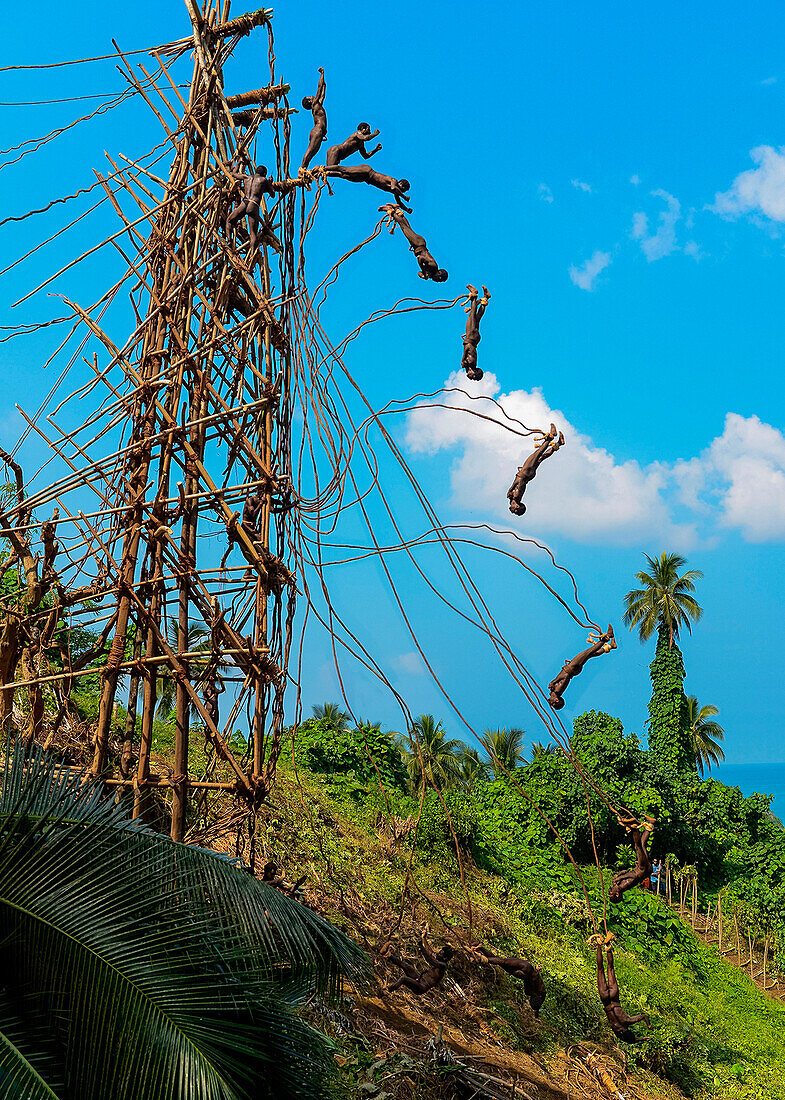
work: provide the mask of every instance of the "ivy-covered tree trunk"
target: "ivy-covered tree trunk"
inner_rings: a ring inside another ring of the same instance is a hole
[[[661,764],[669,764],[677,771],[696,770],[695,756],[691,740],[686,696],[682,686],[685,674],[682,653],[675,642],[671,645],[667,627],[663,625],[659,630],[655,656],[650,666],[652,694],[649,704],[649,749]]]

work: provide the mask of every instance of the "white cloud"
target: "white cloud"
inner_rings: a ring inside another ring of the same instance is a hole
[[[427,667],[419,653],[415,650],[407,653],[400,654],[395,657],[392,662],[394,667],[400,672],[408,675],[417,676],[422,676],[427,674]]]
[[[785,221],[785,146],[778,150],[770,146],[760,146],[751,150],[750,157],[758,167],[743,172],[736,177],[728,191],[716,195],[713,210],[722,215],[730,217],[760,213],[771,220],[779,222]]]
[[[689,240],[684,246],[683,250],[684,254],[698,261],[704,256],[698,244],[693,240]]]
[[[775,76],[763,79],[759,82],[761,85],[768,86],[776,84],[778,82],[778,78]]]
[[[641,177],[637,174],[633,174],[630,178],[629,182],[632,184],[638,186],[641,182]]]
[[[592,193],[592,189],[591,185],[583,181],[576,179],[572,179],[571,183],[573,187],[586,193]]]
[[[522,438],[479,418],[442,409],[424,409],[410,412],[407,423],[407,445],[412,451],[431,454],[448,449],[459,452],[452,470],[453,503],[460,508],[477,510],[528,534],[559,533],[585,543],[609,541],[632,545],[655,535],[686,550],[694,543],[694,528],[673,523],[663,493],[669,474],[668,468],[656,462],[644,467],[634,460],[617,461],[612,454],[575,428],[560,410],[551,409],[540,390],[517,390],[504,394],[494,374],[487,372],[481,382],[472,387],[472,393],[496,398],[507,413],[532,428],[546,429],[552,421],[565,433],[566,445],[545,462],[526,491],[527,514],[521,520],[510,515],[506,494],[519,465],[534,445],[531,437]],[[459,393],[446,393],[444,399],[448,407],[478,409],[477,404]],[[465,377],[458,371],[447,380],[447,388],[461,386]]]
[[[569,266],[569,277],[576,286],[587,291],[591,291],[598,276],[611,262],[611,254],[600,251],[595,251],[590,258],[581,267]]]
[[[538,194],[541,200],[548,203],[554,203],[554,197],[550,188],[546,184],[542,183],[538,187]]]
[[[652,196],[663,200],[666,204],[666,209],[659,214],[657,229],[653,234],[649,234],[648,216],[641,211],[634,214],[631,234],[633,238],[639,241],[647,261],[652,262],[667,256],[677,249],[676,234],[676,225],[681,215],[681,207],[677,198],[661,189],[651,192]]]
[[[648,230],[648,216],[643,212],[636,212],[633,216],[633,223],[631,231],[631,235],[635,240],[639,240],[647,236]]]
[[[785,537],[785,437],[781,431],[753,416],[747,418],[735,413],[727,413],[723,431],[699,457],[675,465],[674,476],[679,485],[680,501],[697,511],[713,512],[720,527],[737,529],[748,542],[782,541]]]

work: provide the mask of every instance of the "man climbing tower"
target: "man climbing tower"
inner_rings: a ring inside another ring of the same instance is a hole
[[[649,1017],[643,1013],[633,1016],[627,1015],[620,1005],[618,984],[615,974],[613,960],[613,950],[611,946],[607,946],[607,980],[603,963],[603,945],[597,945],[596,949],[598,993],[610,1025],[615,1034],[625,1042],[636,1043],[648,1040],[651,1036],[637,1036],[631,1029],[631,1025],[644,1021],[649,1029],[652,1025]]]
[[[381,132],[377,129],[372,132],[370,125],[365,122],[361,122],[354,133],[343,142],[328,149],[326,160],[327,166],[333,167],[358,151],[366,161],[382,149],[382,143],[377,143],[375,147],[368,152],[365,147],[365,143],[375,137]]]
[[[477,367],[477,346],[480,341],[479,323],[486,309],[491,296],[487,288],[483,286],[483,297],[479,299],[478,291],[473,285],[467,284],[469,296],[465,310],[467,314],[466,329],[463,339],[463,351],[461,365],[470,380],[479,381],[483,376],[483,371]]]
[[[434,954],[429,947],[427,941],[427,930],[424,926],[421,933],[421,952],[430,965],[426,970],[422,971],[393,954],[386,956],[403,971],[402,976],[387,988],[390,993],[404,986],[417,996],[421,996],[439,985],[443,979],[450,961],[454,954],[454,950],[449,945],[445,945],[438,953]]]
[[[368,164],[347,166],[341,164],[326,169],[326,175],[343,179],[351,182],[368,184],[393,195],[396,204],[408,212],[412,212],[410,208],[404,205],[404,200],[408,202],[409,181],[405,179],[396,179],[378,172]]]
[[[523,515],[527,508],[521,501],[527,486],[534,478],[541,463],[546,459],[552,456],[565,442],[563,434],[559,431],[557,439],[557,428],[551,423],[549,432],[541,434],[541,441],[534,451],[519,468],[515,478],[507,494],[510,502],[509,509],[514,515]]]
[[[265,194],[273,195],[272,181],[268,178],[266,166],[257,166],[252,174],[238,175],[243,185],[243,198],[233,212],[227,216],[225,225],[226,236],[230,237],[231,227],[245,214],[248,218],[250,241],[250,266],[253,266],[253,258],[257,248],[260,211],[260,202]],[[277,251],[281,251],[281,246],[274,233],[269,229],[270,242]],[[265,225],[265,233],[269,232]]]
[[[550,694],[549,703],[552,709],[559,710],[564,706],[563,694],[572,679],[581,673],[585,665],[590,659],[617,647],[612,626],[609,623],[608,632],[597,635],[590,634],[588,640],[593,644],[570,660],[566,660],[560,672],[548,685]]]
[[[545,986],[541,974],[540,969],[527,960],[515,957],[499,957],[494,955],[483,946],[479,946],[476,950],[484,958],[488,965],[497,966],[523,982],[524,990],[533,1010],[535,1017],[539,1017],[539,1013],[546,996]]]
[[[379,211],[387,214],[390,222],[392,233],[396,224],[399,225],[410,246],[410,250],[414,253],[420,268],[419,277],[437,282],[447,281],[448,275],[446,270],[440,268],[434,258],[428,250],[425,238],[414,232],[401,207],[391,202],[380,207]]]
[[[634,867],[616,873],[609,891],[609,900],[614,903],[620,902],[625,892],[643,883],[651,874],[652,866],[649,854],[647,850],[647,844],[654,829],[655,819],[643,816],[644,826],[630,818],[618,818],[619,822],[630,835],[636,856],[636,861]]]
[[[324,77],[324,70],[321,66],[319,70],[320,76],[315,96],[307,96],[302,99],[302,106],[307,110],[311,110],[314,124],[310,132],[308,144],[301,165],[301,169],[307,169],[311,161],[326,138],[327,132],[327,118],[324,103],[326,92],[326,85]]]

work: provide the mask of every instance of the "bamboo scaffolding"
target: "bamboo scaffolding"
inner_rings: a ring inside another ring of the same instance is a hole
[[[236,192],[232,157],[249,152],[266,126],[275,129],[280,178],[273,183],[283,197],[311,184],[313,177],[289,178],[287,85],[271,74],[268,86],[226,97],[222,70],[240,38],[271,22],[268,8],[230,19],[227,1],[218,20],[187,0],[192,35],[151,52],[159,67],[138,77],[126,53],[114,44],[122,73],[163,131],[169,170],[156,176],[144,164],[107,155],[113,173],[96,178],[121,227],[61,267],[16,303],[35,296],[109,244],[121,255],[126,273],[105,297],[87,309],[63,296],[75,324],[69,336],[81,341],[66,370],[80,354],[92,375],[45,416],[20,412],[66,473],[17,501],[0,515],[1,532],[18,549],[35,592],[18,621],[46,632],[52,624],[84,622],[99,633],[96,654],[72,655],[67,642],[60,667],[32,662],[30,646],[22,650],[22,664],[0,662],[0,703],[25,690],[39,707],[45,689],[61,700],[51,739],[67,708],[71,691],[86,677],[100,676],[100,704],[92,740],[92,774],[112,788],[132,790],[136,817],[145,813],[144,791],[170,792],[173,839],[185,838],[190,791],[236,795],[253,808],[270,788],[278,750],[295,588],[283,557],[288,544],[280,499],[290,481],[289,406],[287,309],[296,281],[293,253],[281,262],[279,293],[275,294],[267,244],[260,243],[258,283],[244,250],[222,237],[226,206]],[[153,720],[162,676],[173,680],[176,694],[174,764],[171,776],[151,772]],[[109,303],[128,279],[136,327],[122,344],[111,338],[102,319]],[[191,774],[191,748],[197,730],[232,774],[231,782]],[[247,702],[249,707],[248,763],[235,757],[226,739]],[[243,564],[215,566],[202,532],[240,550]],[[195,57],[187,100],[167,70],[188,49]],[[115,754],[115,712],[124,676],[128,679],[127,709],[120,737],[123,753]],[[233,687],[227,722],[219,720],[215,678]],[[32,539],[50,538],[45,577],[35,564]],[[253,526],[242,517],[250,493],[261,495],[261,511]],[[294,205],[281,198],[284,236],[293,238]],[[54,521],[40,519],[41,510],[57,503],[60,541],[53,544]],[[4,615],[15,622],[17,596],[3,598]],[[207,649],[192,645],[193,630],[210,634]],[[108,361],[82,354],[91,339]],[[78,404],[99,389],[86,417]],[[227,463],[223,485],[213,472],[219,460]]]

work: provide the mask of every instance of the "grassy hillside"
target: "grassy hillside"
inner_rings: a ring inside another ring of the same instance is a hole
[[[622,1004],[629,1012],[646,1011],[653,1021],[653,1040],[636,1047],[618,1044],[607,1025],[597,994],[594,956],[586,941],[593,928],[574,873],[565,871],[559,889],[544,880],[542,889],[521,885],[519,873],[480,869],[468,844],[458,860],[449,837],[433,835],[426,822],[416,839],[411,824],[366,783],[318,774],[282,763],[279,784],[259,817],[255,839],[257,860],[277,859],[291,881],[306,873],[305,899],[354,937],[373,957],[378,986],[352,995],[342,1024],[332,1029],[342,1049],[335,1057],[344,1068],[345,1096],[440,1096],[438,1079],[427,1080],[412,1069],[425,1041],[443,1027],[443,1037],[456,1055],[494,1068],[501,1080],[526,1082],[532,1096],[567,1096],[568,1081],[581,1082],[588,1095],[607,1096],[589,1058],[594,1051],[624,1096],[785,1097],[785,1006],[760,992],[745,975],[699,941],[662,900],[639,892],[628,895],[623,913],[614,921],[618,932],[616,958]],[[383,957],[386,948],[416,960],[419,929],[426,921],[434,944],[449,942],[459,949],[444,985],[419,1000],[404,991],[385,992],[399,971]],[[522,953],[541,966],[549,994],[537,1021],[516,981],[496,970],[475,963],[463,950],[475,941],[508,953]],[[597,870],[586,869],[586,881],[595,912],[603,914]]]

